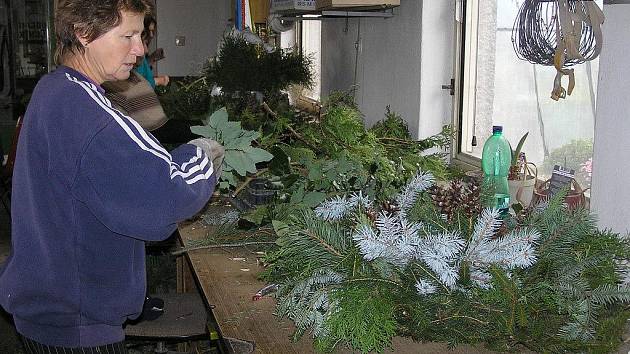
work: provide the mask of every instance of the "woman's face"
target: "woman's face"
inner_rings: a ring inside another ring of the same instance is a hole
[[[88,77],[100,84],[105,81],[124,80],[128,78],[136,62],[136,57],[145,55],[141,38],[144,14],[139,14],[123,12],[121,15],[121,22],[120,24],[92,42],[88,43],[85,49],[84,58]]]

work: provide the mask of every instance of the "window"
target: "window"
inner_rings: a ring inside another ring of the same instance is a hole
[[[313,68],[314,84],[312,88],[304,90],[303,95],[319,102],[321,94],[321,20],[303,20],[301,23],[301,45],[302,53],[311,57],[313,61]]]
[[[512,28],[519,9],[524,0],[469,0],[464,2],[463,38],[461,48],[462,53],[460,101],[459,118],[461,132],[458,142],[458,159],[478,163],[485,140],[492,134],[492,125],[503,125],[504,135],[514,147],[524,133],[529,132],[523,148],[528,161],[537,165],[539,179],[547,179],[556,163],[575,170],[577,180],[583,188],[589,187],[598,72],[599,68],[597,60],[574,66],[576,85],[572,95],[558,101],[551,100],[551,93],[556,72],[554,67],[535,65],[517,58],[512,43]],[[568,79],[564,76],[562,85],[566,88]],[[603,0],[596,0],[601,9]],[[473,137],[477,144],[473,146]]]

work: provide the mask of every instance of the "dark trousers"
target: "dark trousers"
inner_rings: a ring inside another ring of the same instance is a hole
[[[26,353],[33,354],[126,354],[127,352],[124,341],[112,344],[95,347],[84,347],[72,348],[49,346],[41,344],[26,337],[20,335]]]

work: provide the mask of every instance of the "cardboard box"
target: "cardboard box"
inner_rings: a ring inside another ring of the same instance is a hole
[[[271,12],[278,12],[301,11],[316,11],[316,0],[272,0]]]
[[[250,8],[253,24],[262,24],[266,23],[268,17],[270,12],[270,6],[271,0],[250,0]]]
[[[368,9],[372,9],[393,7],[400,6],[400,0],[316,0],[316,8],[319,10],[351,9],[362,9],[360,8]]]

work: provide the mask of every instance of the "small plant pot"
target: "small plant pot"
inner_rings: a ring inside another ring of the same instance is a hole
[[[529,206],[533,198],[537,177],[537,166],[533,163],[527,162],[522,169],[524,171],[518,174],[518,179],[514,180],[508,180],[508,183],[510,195],[510,204],[520,203],[525,208]]]
[[[275,196],[276,191],[270,188],[269,181],[263,178],[257,178],[249,181],[246,191],[247,191],[246,202],[252,206],[266,204],[272,201]]]
[[[536,177],[532,175],[523,175],[522,177],[520,176],[519,180],[508,180],[508,183],[510,195],[510,199],[512,204],[518,202],[524,207],[528,207],[530,205],[533,198],[536,181]]]

